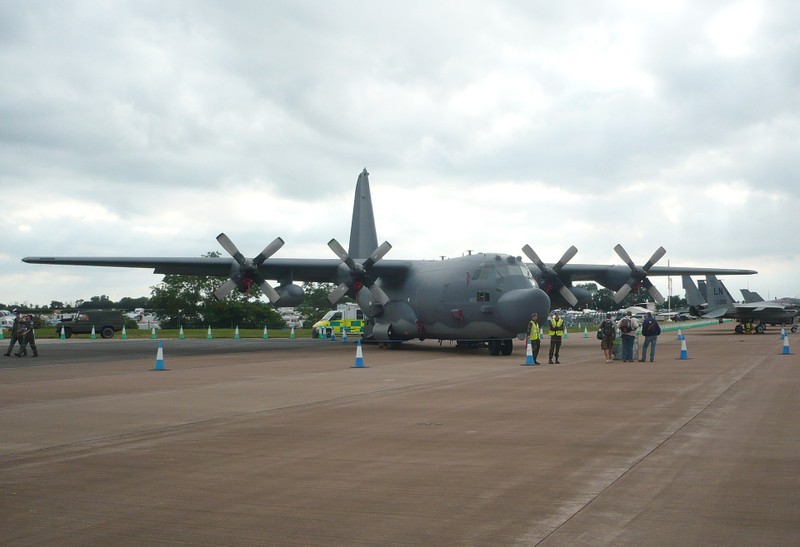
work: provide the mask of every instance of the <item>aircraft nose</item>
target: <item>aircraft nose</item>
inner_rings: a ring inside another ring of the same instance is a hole
[[[501,324],[510,331],[516,333],[525,333],[532,313],[537,313],[540,319],[546,317],[550,310],[550,300],[548,296],[543,290],[536,288],[526,288],[509,291],[503,294],[497,302],[497,310]]]

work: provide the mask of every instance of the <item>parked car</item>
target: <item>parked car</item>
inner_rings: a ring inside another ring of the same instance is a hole
[[[124,319],[120,311],[97,310],[82,310],[73,319],[64,319],[56,324],[56,334],[60,336],[63,328],[64,337],[69,338],[74,334],[84,334],[91,333],[93,328],[97,334],[106,339],[113,337],[115,332],[123,329]]]

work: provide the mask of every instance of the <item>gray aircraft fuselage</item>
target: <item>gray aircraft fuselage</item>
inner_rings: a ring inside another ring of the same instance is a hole
[[[361,291],[357,298],[363,309],[374,310],[373,334],[376,339],[403,340],[418,338],[473,340],[523,338],[533,311],[544,322],[550,309],[550,300],[546,293],[536,286],[529,271],[518,258],[503,254],[476,253],[471,255],[438,261],[414,261],[403,278],[381,277],[380,286],[392,300],[381,309],[362,301],[362,293],[369,299],[369,291]]]

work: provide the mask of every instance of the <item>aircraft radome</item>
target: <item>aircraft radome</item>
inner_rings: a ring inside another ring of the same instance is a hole
[[[367,317],[364,338],[392,344],[414,339],[455,340],[460,347],[487,344],[491,355],[511,355],[514,338],[524,339],[531,313],[537,312],[540,322],[544,323],[551,307],[576,306],[588,302],[589,292],[571,286],[574,280],[594,281],[617,292],[615,298],[620,301],[631,291],[643,286],[657,299],[664,300],[646,276],[653,275],[755,274],[753,270],[663,267],[653,266],[666,252],[660,247],[644,266],[637,267],[620,245],[614,248],[627,265],[572,265],[568,263],[578,250],[572,246],[555,265],[546,265],[527,244],[523,250],[534,264],[523,264],[521,257],[497,252],[479,252],[460,257],[440,260],[391,260],[383,258],[392,247],[388,242],[378,245],[367,171],[363,169],[357,180],[348,252],[333,238],[327,243],[338,258],[324,259],[272,258],[285,242],[279,236],[252,260],[245,257],[223,232],[216,238],[232,258],[150,257],[26,257],[22,261],[35,264],[151,268],[158,274],[182,274],[228,277],[214,293],[219,300],[235,289],[246,291],[256,283],[275,306],[295,307],[303,301],[304,292],[294,281],[337,283],[338,287],[328,296],[332,304],[347,295],[355,299]],[[277,280],[275,288],[266,280]]]

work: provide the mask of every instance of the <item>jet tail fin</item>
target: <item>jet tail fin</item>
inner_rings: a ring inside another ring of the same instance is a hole
[[[683,275],[682,280],[683,286],[686,292],[686,298],[688,306],[696,307],[705,305],[706,301],[701,294],[698,288],[689,275]]]
[[[355,194],[349,245],[349,255],[356,259],[366,259],[378,248],[378,243],[368,178],[369,174],[365,168],[358,177]]]
[[[740,289],[745,303],[761,302],[765,300],[756,292],[750,291],[747,289]]]
[[[708,302],[709,311],[721,308],[726,309],[734,303],[733,299],[730,294],[721,281],[718,280],[715,275],[707,275],[706,278]]]

